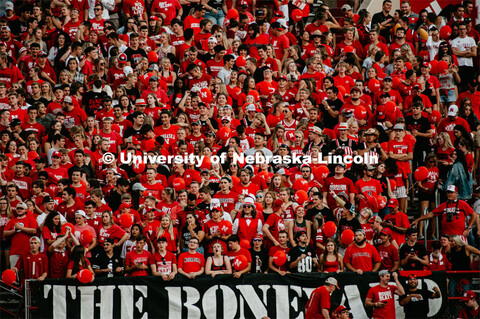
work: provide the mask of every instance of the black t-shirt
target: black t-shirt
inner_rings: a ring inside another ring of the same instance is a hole
[[[107,97],[107,93],[103,91],[99,92],[95,92],[92,90],[86,92],[83,96],[82,101],[82,105],[84,105],[86,114],[89,116],[95,116],[96,111],[97,111],[101,108],[103,104],[103,100]]]
[[[316,271],[313,265],[313,258],[317,258],[314,250],[308,246],[302,247],[299,244],[295,247],[290,249],[289,253],[288,253],[290,257],[289,260],[290,261],[289,265],[291,272],[296,273],[303,273],[312,272]],[[298,259],[303,253],[307,256],[298,262],[297,266],[292,268],[290,265]]]
[[[345,218],[341,218],[338,224],[338,228],[340,233],[347,229],[350,229],[355,232],[356,230],[361,229],[362,229],[361,225],[357,218],[354,218],[349,221]]]
[[[420,295],[420,298],[416,297],[411,297],[409,304],[404,305],[405,319],[423,318],[427,318],[427,315],[429,311],[429,306],[428,299],[432,298],[434,293],[426,289],[418,289],[414,291],[409,291],[411,290],[407,289],[405,295],[401,296],[400,299],[401,300],[408,297],[409,295],[416,294]]]
[[[111,266],[113,270],[113,275],[116,276],[124,276],[119,272],[115,272],[118,266],[119,267],[123,267],[123,262],[119,252],[115,250],[112,257],[108,257],[105,251],[101,250],[94,256],[92,268],[95,270],[96,269],[105,269],[109,268],[109,263],[113,264]],[[97,277],[108,277],[108,273],[104,273],[96,274]]]
[[[260,251],[256,251],[252,249],[251,248],[250,252],[252,260],[251,272],[254,273],[264,273],[268,268],[268,263],[269,259],[268,252],[266,249],[261,249]]]
[[[317,214],[321,214],[324,218],[324,222],[331,221],[332,221],[336,223],[336,221],[333,213],[329,208],[325,207],[323,209],[313,208],[307,210],[305,219],[306,218],[308,220],[313,221],[313,220]]]
[[[139,99],[141,95],[138,89],[139,88],[133,87],[130,89],[129,90],[126,86],[125,88],[127,95],[131,101],[135,103],[136,99]]]
[[[403,244],[400,248],[399,252],[399,256],[400,260],[402,260],[406,258],[410,253],[415,253],[421,260],[427,253],[425,247],[425,246],[417,242],[413,245],[415,246],[410,246],[406,243]],[[423,270],[424,266],[418,261],[413,261],[409,263],[408,263],[404,266],[404,270]]]
[[[325,107],[321,107],[322,114],[322,118],[324,126],[325,127],[333,130],[338,123],[338,115],[336,118],[332,117]],[[333,101],[328,99],[326,100],[328,104],[332,109],[334,111],[338,111],[338,113],[343,105],[343,102],[338,98],[334,100]]]
[[[431,129],[431,125],[428,119],[424,117],[423,116],[418,119],[414,119],[413,116],[409,116],[405,118],[406,130],[410,132],[415,129],[416,130],[421,133],[425,133],[429,130]],[[421,150],[429,144],[429,138],[417,136],[416,138],[416,142],[414,146],[415,149],[417,149]]]
[[[393,22],[393,18],[392,16],[388,14],[386,17],[383,12],[384,11],[382,11],[373,15],[371,23],[372,26],[376,25],[374,24],[379,24],[389,19],[392,19]],[[390,28],[382,28],[380,31],[380,35],[382,35],[389,44],[390,42]]]
[[[135,137],[140,140],[143,139],[143,134],[141,130],[142,129],[136,130],[133,126],[128,128],[127,128],[124,133],[124,137],[125,139],[131,136]]]
[[[142,57],[148,57],[146,53],[143,49],[138,48],[137,50],[134,50],[130,47],[128,47],[124,52],[127,56],[127,61],[131,63],[131,66],[134,70],[139,63]]]
[[[40,98],[36,100],[31,97],[30,97],[26,99],[26,103],[32,105],[34,104],[32,103],[39,102],[43,103],[46,107],[49,103],[49,102],[46,98],[40,97]]]

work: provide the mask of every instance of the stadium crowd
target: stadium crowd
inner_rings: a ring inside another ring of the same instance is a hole
[[[479,181],[480,111],[478,33],[471,0],[446,6],[438,15],[424,10],[414,14],[408,1],[402,1],[400,10],[392,11],[392,1],[384,0],[381,12],[357,11],[359,1],[341,6],[342,17],[337,21],[327,5],[308,0],[281,1],[165,0],[55,0],[51,1],[20,0],[5,3],[5,14],[0,17],[0,269],[16,269],[19,279],[75,278],[82,269],[88,269],[98,277],[155,275],[169,281],[178,274],[193,278],[200,275],[267,273],[323,272],[327,273],[410,270],[470,270],[474,255],[479,254],[480,188],[473,184]],[[202,164],[126,164],[119,161],[120,154],[177,155],[193,154],[208,157]],[[379,164],[324,164],[320,161],[329,154],[378,156]],[[234,154],[278,156],[283,160],[247,165],[234,161]],[[309,157],[311,162],[297,165],[287,159],[294,155]],[[227,154],[223,163],[210,163],[209,156]],[[113,163],[104,159],[107,152],[115,155]],[[451,284],[451,295],[464,294]]]

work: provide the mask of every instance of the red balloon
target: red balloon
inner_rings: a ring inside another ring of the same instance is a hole
[[[437,68],[437,72],[440,74],[444,74],[448,69],[448,63],[445,61],[440,61],[439,63],[438,61]]]
[[[401,83],[401,79],[397,77],[393,77],[395,78],[392,78],[392,88],[397,89]]]
[[[133,219],[131,214],[127,213],[123,213],[120,217],[120,223],[121,227],[125,229],[131,227],[133,223]]]
[[[237,19],[239,16],[238,10],[233,8],[229,10],[228,11],[226,17],[227,20],[229,20],[233,18]]]
[[[442,117],[441,113],[437,110],[432,110],[432,111],[428,116],[429,120],[431,124],[437,124],[442,118]]]
[[[240,246],[245,249],[250,249],[251,247],[250,242],[246,239],[242,239],[240,242]]]
[[[361,106],[357,106],[354,111],[354,115],[357,120],[365,120],[367,117],[367,112],[364,106],[359,105]]]
[[[318,167],[313,170],[314,177],[317,179],[323,180],[323,179],[327,178],[330,173],[330,172],[327,166],[323,165]]]
[[[150,51],[150,53],[149,51],[147,55],[148,59],[148,62],[151,63],[158,63],[159,59],[158,55],[156,51]]]
[[[142,162],[136,162],[134,163],[133,164],[133,169],[135,173],[140,174],[144,172],[145,168],[145,164]]]
[[[224,141],[231,137],[232,131],[229,127],[221,127],[217,133],[217,137],[221,140]]]
[[[244,67],[246,63],[246,60],[244,56],[240,56],[236,59],[235,63],[236,62],[237,67]]]
[[[420,166],[422,167],[418,167],[415,171],[415,177],[416,181],[423,181],[428,178],[428,169],[424,166]]]
[[[393,114],[395,111],[396,106],[395,102],[391,101],[390,101],[385,104],[385,112],[388,114]]]
[[[11,285],[16,281],[17,277],[15,271],[11,269],[6,269],[2,274],[2,280],[5,284],[10,285]]]
[[[285,252],[282,250],[278,250],[278,251],[274,253],[273,257],[273,261],[275,264],[275,265],[279,266],[279,267],[284,265],[287,260],[287,256]]]
[[[294,142],[296,138],[295,139],[295,135],[293,131],[290,130],[285,132],[285,139],[290,141],[293,142]]]
[[[246,256],[242,255],[239,255],[234,259],[233,264],[235,270],[240,271],[246,268],[248,264],[248,260]]]
[[[83,269],[79,271],[77,275],[77,279],[82,283],[87,283],[91,282],[93,278],[93,274],[87,269]]]
[[[213,99],[212,94],[212,92],[207,88],[202,88],[199,93],[200,99],[201,97],[202,102],[209,103],[211,103]]]
[[[338,85],[337,87],[340,94],[343,96],[346,94],[346,90],[344,86]]]
[[[354,233],[351,229],[347,229],[343,231],[341,235],[341,240],[344,244],[348,246],[349,245],[354,242]]]
[[[347,46],[343,48],[343,50],[345,53],[349,53],[354,52],[355,49],[351,46]]]
[[[178,177],[173,180],[173,187],[177,192],[181,190],[182,189],[184,189],[186,185],[184,180],[182,178],[178,178]]]
[[[381,86],[379,80],[375,79],[370,79],[368,85],[368,89],[369,87],[370,92],[375,93],[380,90]]]
[[[301,178],[299,179],[298,179],[294,182],[293,187],[296,190],[304,190],[306,193],[308,190],[308,183],[305,179]]]
[[[452,30],[450,26],[448,25],[444,25],[440,30],[440,37],[442,40],[446,40],[451,36],[452,32]]]
[[[75,226],[73,224],[69,223],[66,223],[62,225],[61,230],[61,234],[65,234],[67,230],[66,228],[69,227],[72,233],[75,232]]]
[[[405,66],[407,70],[411,70],[413,68],[411,63],[410,62],[406,62],[405,65]]]
[[[205,169],[210,170],[211,168],[212,163],[210,157],[208,156],[204,156],[203,159],[202,164],[201,162],[200,168],[201,168]]]
[[[82,231],[80,235],[80,243],[85,246],[86,245],[90,245],[93,239],[93,235],[90,230],[86,229],[87,230]]]
[[[430,63],[431,67],[430,72],[432,74],[436,74],[439,72],[437,71],[438,61],[436,60],[431,60]]]
[[[323,227],[323,232],[325,235],[325,236],[329,238],[334,236],[337,231],[337,227],[335,223],[332,221],[327,221]]]
[[[379,210],[379,204],[377,199],[376,196],[368,196],[367,199],[368,203],[368,207],[374,212],[378,212]]]
[[[388,180],[390,181],[389,182],[391,190],[393,191],[397,188],[397,184],[395,180],[392,178]]]
[[[296,23],[302,19],[303,17],[303,13],[300,9],[296,8],[298,9],[293,10],[291,13],[292,20]]]
[[[308,199],[308,195],[306,191],[302,190],[297,190],[294,196],[295,200],[295,201],[301,205]]]
[[[387,200],[385,196],[379,195],[377,195],[376,200],[377,198],[378,208],[381,209],[385,208],[387,204]]]

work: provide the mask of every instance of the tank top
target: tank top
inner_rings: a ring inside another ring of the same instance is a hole
[[[302,231],[306,232],[307,230],[306,224],[306,220],[304,218],[303,222],[300,223],[294,222],[293,231],[294,235],[299,232],[303,232]]]
[[[339,264],[338,260],[334,261],[331,262],[327,260],[325,263],[324,268],[324,272],[331,272],[329,273],[336,272],[339,268]]]
[[[222,255],[222,265],[219,266],[215,265],[215,263],[213,257],[212,258],[212,265],[211,270],[214,271],[222,270],[226,270],[226,266],[224,261],[224,257]]]
[[[460,247],[462,248],[458,251],[454,250],[456,249],[451,249],[450,253],[448,254],[448,258],[451,263],[451,270],[471,270],[470,264],[470,260],[469,256],[467,256],[465,249],[465,247]]]

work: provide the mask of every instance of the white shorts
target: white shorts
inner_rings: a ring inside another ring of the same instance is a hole
[[[403,198],[407,198],[408,196],[407,197],[406,187],[404,186],[400,186],[402,187],[397,187],[395,191],[393,191],[393,195],[398,199]]]

